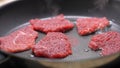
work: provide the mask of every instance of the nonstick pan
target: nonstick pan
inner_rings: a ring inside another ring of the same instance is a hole
[[[7,61],[10,57],[10,56],[3,54],[5,53],[0,53],[0,64],[2,64]]]
[[[76,19],[86,17],[106,17],[109,19],[111,26],[106,29],[105,32],[108,31],[112,30],[120,32],[120,18],[119,20],[120,12],[119,8],[120,6],[120,2],[115,0],[114,1],[110,1],[105,7],[101,9],[94,7],[93,2],[95,1],[83,0],[79,1],[79,0],[72,1],[66,0],[60,0],[60,2],[59,4],[59,0],[53,5],[49,4],[49,5],[43,0],[25,0],[23,1],[17,1],[13,3],[6,5],[8,6],[3,6],[0,10],[0,36],[4,36],[7,35],[12,32],[27,25],[29,25],[29,23],[28,21],[33,18],[47,19],[51,17],[55,16],[62,13],[63,14],[65,15],[65,18],[69,20],[75,24],[76,23]],[[76,27],[76,25],[73,29],[64,33],[74,40],[72,48],[73,54],[65,58],[59,59],[53,59],[38,57],[34,57],[31,50],[26,51],[17,53],[7,53],[3,51],[0,51],[6,54],[10,55],[18,59],[23,59],[27,61],[36,62],[43,68],[78,68],[83,67],[81,68],[92,67],[96,67],[110,63],[116,59],[119,58],[119,53],[114,54],[109,56],[100,56],[99,51],[92,51],[89,47],[88,49],[88,44],[92,36],[101,32],[102,31],[97,31],[97,32],[86,36],[82,36],[78,35]],[[39,36],[36,42],[45,36],[45,34],[40,32],[39,31]]]

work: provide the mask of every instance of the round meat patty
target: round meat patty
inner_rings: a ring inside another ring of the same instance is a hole
[[[58,32],[49,32],[48,34],[35,45],[32,50],[36,57],[37,56],[41,57],[56,58],[62,58],[67,56],[71,54],[72,54],[71,45],[69,41],[68,40],[67,36],[62,33]]]
[[[92,37],[90,43],[89,42],[89,47],[94,50],[96,50],[101,49],[102,51],[101,50],[101,55],[108,55],[118,52],[120,52],[120,33],[114,31],[110,31],[108,32],[96,35]]]
[[[109,25],[109,22],[106,17],[100,18],[92,17],[90,18],[81,18],[77,19],[77,23],[76,24],[78,32],[80,35],[85,35],[95,32],[97,30],[102,29]]]
[[[35,43],[35,39],[38,37],[38,33],[35,31],[34,31],[32,26],[29,26],[22,28],[6,36],[2,37],[0,37],[0,49],[4,51],[11,52],[18,52],[27,50],[32,48]]]
[[[29,21],[32,26],[33,26],[35,30],[41,31],[46,33],[51,32],[64,32],[73,28],[74,26],[74,24],[69,21],[70,20],[65,19],[63,14],[59,15],[55,17],[48,19],[44,20],[38,19],[32,19]]]

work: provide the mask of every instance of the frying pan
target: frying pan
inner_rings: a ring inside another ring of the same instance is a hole
[[[0,53],[0,64],[1,64],[7,61],[7,60],[11,57],[2,53]]]
[[[55,16],[58,14],[64,14],[66,19],[70,20],[71,22],[75,23],[77,22],[75,22],[77,18],[90,17],[107,17],[109,20],[112,26],[107,29],[106,31],[112,30],[120,32],[120,21],[119,17],[120,15],[120,11],[119,6],[120,8],[120,2],[115,0],[112,1],[108,4],[104,8],[99,10],[99,9],[94,8],[94,5],[92,5],[92,1],[88,0],[76,0],[72,1],[68,0],[62,1],[59,3],[54,5],[47,5],[46,7],[46,2],[43,1],[45,0],[25,0],[23,1],[17,1],[15,2],[2,7],[0,10],[0,36],[4,36],[7,35],[12,32],[27,25],[29,25],[29,23],[28,21],[33,18],[47,19],[51,17]],[[86,36],[81,36],[77,34],[76,27],[73,28],[73,29],[65,33],[67,35],[70,37],[75,38],[73,39],[78,41],[74,42],[76,44],[73,44],[72,48],[73,54],[65,58],[59,59],[53,59],[38,57],[34,57],[31,50],[26,51],[17,53],[9,53],[2,51],[1,52],[11,56],[18,59],[22,59],[26,61],[27,62],[29,61],[34,63],[34,62],[41,66],[43,68],[78,68],[82,67],[83,68],[92,67],[96,67],[104,65],[112,62],[116,59],[119,58],[119,53],[117,53],[107,56],[100,56],[99,51],[93,51],[89,48],[88,47],[88,42],[89,42],[91,37],[99,32],[94,33]],[[43,33],[39,32],[39,37],[36,42],[40,39],[44,37],[46,35]]]

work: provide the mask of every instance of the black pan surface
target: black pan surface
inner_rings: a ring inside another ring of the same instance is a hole
[[[34,60],[38,60],[51,61],[77,61],[87,59],[96,58],[101,57],[99,51],[94,51],[89,48],[88,49],[89,42],[91,37],[96,34],[103,33],[103,30],[100,30],[95,33],[85,36],[80,36],[77,32],[77,30],[76,25],[73,29],[65,33],[70,39],[68,40],[71,40],[72,44],[72,55],[68,56],[69,57],[58,59],[60,58],[56,59],[52,59],[39,57],[36,57],[33,55],[31,50],[26,51],[17,53],[14,53],[14,55],[25,58]],[[105,29],[104,28],[104,32],[111,31],[116,31],[120,32],[120,26],[116,24],[111,21],[110,20],[111,25],[112,26],[110,26]],[[65,18],[71,21],[71,22],[75,24],[77,19],[79,18],[83,18],[86,16],[65,16]],[[28,21],[27,23],[22,24],[18,26],[14,27],[9,31],[8,32],[6,35],[8,35],[12,32],[16,31],[16,30],[25,26],[30,25]],[[37,39],[36,43],[46,35],[45,33],[39,32],[39,35]],[[43,19],[50,19],[48,18],[40,18]]]
[[[45,13],[44,7],[41,1],[37,0],[33,2],[33,1],[30,0],[29,2],[27,1],[22,1],[14,3],[8,6],[3,7],[0,11],[0,36],[4,36],[14,31],[27,25],[29,25],[28,21],[33,18],[37,18],[44,19],[55,16],[57,14],[55,13],[48,12],[46,11]],[[62,62],[65,61],[77,61],[87,59],[97,58],[101,57],[99,53],[99,51],[92,51],[89,47],[88,49],[88,44],[90,40],[91,37],[96,34],[100,33],[98,30],[97,32],[86,36],[82,36],[78,35],[76,27],[76,25],[73,29],[65,33],[67,35],[70,37],[74,38],[74,40],[77,40],[76,44],[72,46],[72,48],[73,54],[65,58],[59,59],[51,59],[39,57],[34,57],[34,55],[32,55],[32,51],[30,50],[22,52],[12,54],[12,55],[27,59],[35,60],[39,61],[40,60],[49,61],[53,62],[54,61]],[[73,4],[70,8],[66,7],[63,5],[61,6],[64,6],[61,10],[60,13],[56,13],[58,14],[62,13],[65,14],[65,18],[69,20],[74,23],[77,23],[75,22],[77,18],[86,17],[104,17],[104,16],[108,18],[111,24],[111,26],[107,28],[108,29],[104,31],[107,31],[112,30],[120,32],[120,27],[119,18],[120,14],[118,9],[113,6],[107,7],[108,8],[102,11],[92,11],[88,9],[90,7],[84,7],[86,8],[80,7],[75,7],[75,9]],[[45,36],[45,34],[40,32],[39,33],[39,37],[36,42]],[[72,10],[71,8],[72,6],[73,8]],[[110,10],[113,9],[115,10]]]
[[[4,63],[6,61],[11,57],[5,54],[0,52],[0,64]]]
[[[5,57],[5,56],[1,54],[0,55],[0,61],[1,61],[6,58]],[[0,62],[1,63],[3,62]]]

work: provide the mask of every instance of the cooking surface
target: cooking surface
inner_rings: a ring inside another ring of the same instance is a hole
[[[0,52],[0,61],[1,61],[6,57],[4,56],[3,56]]]
[[[59,59],[53,59],[38,57],[34,57],[34,55],[33,55],[31,50],[26,51],[13,54],[19,56],[17,57],[22,57],[28,59],[36,60],[38,61],[42,60],[47,61],[53,61],[51,62],[55,61],[59,62],[63,61],[67,62],[68,61],[77,61],[87,59],[91,59],[101,57],[99,53],[99,51],[93,51],[89,48],[88,47],[90,39],[93,35],[98,34],[103,32],[99,31],[98,31],[89,35],[84,36],[80,36],[77,32],[77,31],[76,24],[73,29],[68,31],[69,32],[64,33],[69,37],[70,37],[70,40],[73,40],[71,42],[76,44],[72,44],[72,55],[67,56],[67,57]],[[105,31],[105,32],[111,30],[117,31],[120,32],[119,29],[120,29],[119,25],[116,24],[111,21],[110,22],[111,26],[106,28]],[[75,24],[76,23],[76,19],[80,18],[84,18],[84,16],[65,16],[65,18],[69,20]],[[7,35],[8,34],[18,29],[23,27],[24,26],[29,25],[29,23],[25,23],[19,26],[16,26],[16,27],[9,31],[8,31]],[[39,32],[39,37],[38,37],[36,42],[45,36],[46,34]],[[42,18],[45,19],[49,19],[47,18]]]

